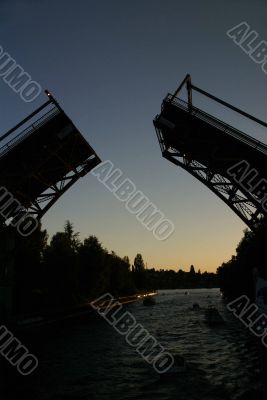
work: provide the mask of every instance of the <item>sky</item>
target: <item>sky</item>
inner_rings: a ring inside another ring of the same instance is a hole
[[[14,58],[44,90],[49,89],[79,130],[93,147],[102,160],[109,160],[128,178],[174,223],[175,231],[166,241],[158,241],[95,177],[90,174],[78,181],[43,217],[43,226],[51,236],[62,228],[68,218],[82,239],[90,235],[96,235],[105,248],[121,256],[128,255],[132,263],[136,253],[141,253],[148,267],[182,269],[188,270],[192,263],[196,269],[213,271],[233,254],[246,226],[222,201],[188,173],[162,158],[152,120],[160,111],[161,103],[167,92],[174,92],[187,73],[191,74],[193,84],[266,121],[267,75],[226,35],[226,31],[244,21],[263,39],[267,40],[266,16],[267,3],[262,0],[227,0],[189,0],[185,1],[173,0],[47,0],[14,0],[8,1],[0,0],[0,46]],[[47,100],[43,93],[31,103],[26,103],[0,78],[0,103],[1,135]],[[193,96],[194,104],[266,143],[266,131],[197,96]]]

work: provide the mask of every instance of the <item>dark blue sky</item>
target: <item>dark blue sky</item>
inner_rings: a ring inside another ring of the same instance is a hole
[[[233,253],[245,226],[231,210],[191,176],[162,159],[152,121],[160,109],[161,102],[166,93],[174,91],[186,74],[191,73],[194,84],[266,121],[267,75],[246,54],[227,37],[226,31],[244,20],[267,41],[266,17],[267,5],[265,1],[228,0],[224,1],[184,1],[164,0],[125,1],[119,0],[107,1],[34,0],[6,1],[0,0],[1,37],[0,44],[42,87],[51,90],[63,108],[103,160],[109,159],[148,196],[175,225],[175,232],[166,242],[158,242],[97,180],[91,174],[82,179],[48,212],[43,221],[50,234],[61,229],[65,220],[70,219],[83,237],[94,233],[106,247],[122,256],[128,254],[132,259],[138,251],[142,253],[149,266],[188,267],[193,263],[197,268],[213,270]],[[32,103],[25,103],[0,79],[1,127],[3,133],[24,117],[45,100],[44,94]],[[265,142],[267,133],[196,96],[195,103]]]

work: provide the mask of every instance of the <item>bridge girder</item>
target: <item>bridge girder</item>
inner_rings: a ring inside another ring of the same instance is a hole
[[[260,142],[202,111],[192,106],[192,88],[220,103],[266,127],[267,124],[261,121],[192,85],[190,76],[188,74],[175,93],[167,95],[162,104],[161,113],[154,120],[154,124],[160,145],[163,157],[187,171],[206,186],[222,200],[253,230],[266,214],[266,207],[256,194],[229,173],[229,168],[243,161],[267,184],[267,146]],[[188,100],[187,103],[176,96],[185,83],[187,87]]]

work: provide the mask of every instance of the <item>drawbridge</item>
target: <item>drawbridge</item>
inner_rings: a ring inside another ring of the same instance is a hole
[[[153,120],[163,157],[176,165],[181,167],[200,181],[222,200],[253,230],[259,222],[267,213],[267,146],[261,142],[192,105],[192,94],[194,90],[266,128],[267,124],[226,102],[208,93],[192,84],[190,75],[187,75],[174,94],[168,94],[163,101],[161,108],[161,113]],[[177,96],[183,87],[186,86],[188,98],[186,102]]]
[[[46,91],[48,98],[46,102],[13,128],[0,137],[0,142],[4,143],[0,148],[0,186],[10,193],[14,199],[6,206],[5,195],[0,201],[0,212],[3,217],[3,207],[6,211],[4,218],[19,218],[22,210],[40,220],[43,216],[58,200],[67,190],[92,169],[101,162],[95,151],[86,140],[50,93]]]
[[[0,247],[0,321],[10,321],[14,313],[14,279],[15,273],[14,269],[17,235],[27,236],[33,231],[32,224],[34,229],[38,226],[43,216],[60,198],[63,194],[102,161],[49,91],[45,91],[49,99],[32,113],[0,137],[0,234],[2,231]]]

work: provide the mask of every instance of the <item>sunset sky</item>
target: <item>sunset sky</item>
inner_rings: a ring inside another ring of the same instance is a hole
[[[159,241],[137,221],[113,195],[91,173],[81,179],[50,209],[43,219],[43,227],[47,229],[50,236],[62,229],[65,220],[69,219],[82,238],[94,233],[108,250],[113,250],[121,256],[128,255],[132,262],[136,253],[142,253],[148,267],[182,269],[188,270],[191,264],[202,270],[213,271],[233,254],[246,226],[226,205],[191,175],[162,158],[152,120],[160,110],[162,100],[168,92],[174,92],[186,74],[190,73],[194,84],[266,121],[267,74],[226,35],[226,31],[243,21],[247,22],[262,40],[267,40],[266,18],[267,3],[262,0],[251,1],[245,0],[190,0],[186,1],[168,0],[87,0],[58,0],[54,1],[22,0],[5,1],[0,0],[0,44],[43,88],[51,91],[72,121],[93,147],[102,160],[110,160],[123,172],[123,176],[130,179],[175,225],[175,231],[167,241]],[[33,103],[26,103],[4,83],[0,76],[1,122],[2,135],[47,99],[43,93]],[[266,143],[266,131],[196,96],[193,100],[194,104],[243,130]]]

